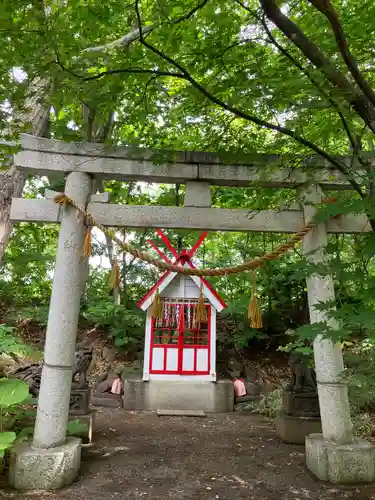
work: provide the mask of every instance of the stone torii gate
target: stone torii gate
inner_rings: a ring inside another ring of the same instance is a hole
[[[315,216],[317,203],[322,202],[323,189],[351,189],[345,178],[325,164],[322,159],[314,156],[302,161],[297,168],[285,164],[285,159],[276,156],[258,155],[234,159],[230,154],[225,157],[210,153],[176,152],[167,154],[163,159],[147,149],[110,148],[97,144],[68,143],[23,135],[21,139],[21,151],[14,156],[15,165],[26,175],[66,175],[65,193],[89,211],[102,225],[111,226],[213,230],[294,233]],[[72,369],[84,269],[82,254],[84,219],[71,207],[61,207],[52,200],[53,192],[44,199],[13,199],[11,215],[12,222],[61,222],[47,331],[42,378],[33,444],[21,444],[13,450],[10,471],[10,482],[17,489],[45,489],[58,488],[69,484],[76,478],[80,464],[80,440],[66,437],[69,408]],[[375,480],[375,446],[353,436],[341,348],[318,336],[313,343],[323,433],[306,437],[306,465],[317,478],[335,483],[371,482]],[[185,207],[108,205],[105,195],[91,195],[93,178],[162,183],[186,183]],[[248,187],[254,184],[258,186],[299,189],[302,205],[287,210],[254,212],[244,209],[229,209],[211,208],[210,185]],[[327,224],[320,224],[304,237],[303,247],[308,259],[316,263],[324,261],[328,233],[357,233],[371,230],[365,216],[349,215],[330,220]],[[316,304],[334,300],[334,290],[332,277],[313,276],[308,277],[307,284],[310,319],[311,323],[327,321],[326,313],[315,308]],[[350,157],[340,159],[350,165]]]

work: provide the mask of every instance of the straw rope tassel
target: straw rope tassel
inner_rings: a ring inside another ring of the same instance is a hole
[[[155,295],[155,297],[151,307],[151,316],[156,319],[161,319],[163,316],[163,305],[161,301],[160,296],[159,289],[157,288]]]
[[[207,320],[207,312],[206,310],[204,297],[203,290],[203,285],[201,285],[200,291],[200,295],[198,301],[195,314],[195,318],[196,322],[198,325],[202,322],[208,321]]]
[[[67,205],[65,204],[69,203],[69,197],[63,193],[57,195],[54,200],[57,203],[61,205]]]
[[[262,329],[263,325],[260,307],[259,302],[256,295],[256,274],[253,270],[252,291],[250,302],[248,309],[248,317],[251,327],[257,329]]]
[[[86,226],[85,229],[84,237],[83,250],[83,255],[86,257],[91,257],[92,253],[91,248],[91,237],[92,227],[90,226]]]
[[[118,262],[119,261],[115,260],[113,265],[112,272],[110,278],[109,284],[111,289],[118,288],[120,285],[120,272]]]

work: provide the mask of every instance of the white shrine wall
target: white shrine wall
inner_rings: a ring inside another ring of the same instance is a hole
[[[149,308],[147,312],[145,335],[145,346],[143,376],[143,380],[159,380],[182,381],[216,381],[216,310],[210,303],[210,326],[209,349],[197,349],[197,367],[209,364],[210,370],[209,374],[186,375],[172,374],[156,374],[150,373],[150,363],[152,344],[152,319]],[[200,288],[190,277],[178,274],[160,294],[162,298],[181,300],[192,299],[198,299],[200,294]],[[152,368],[155,370],[164,363],[164,349],[154,349],[152,356]],[[172,365],[177,363],[177,353],[173,349],[169,349],[167,355],[167,369],[173,369]],[[188,357],[193,355],[193,349],[184,349],[183,354],[183,363],[186,368],[193,360]]]

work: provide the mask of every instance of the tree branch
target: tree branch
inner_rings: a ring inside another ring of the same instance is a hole
[[[295,66],[301,71],[321,94],[331,105],[335,110],[339,116],[351,146],[353,153],[353,157],[355,156],[358,160],[360,164],[368,169],[368,165],[359,152],[360,148],[358,147],[358,143],[352,133],[339,104],[323,89],[321,85],[301,63],[286,49],[276,40],[265,20],[265,15],[263,12],[263,16],[259,16],[258,13],[247,6],[240,0],[233,0],[252,15],[257,21],[261,23],[271,43]],[[351,173],[348,171],[347,176]]]
[[[269,28],[263,18],[261,22],[269,38],[275,47],[305,75],[314,86],[322,95],[335,109],[337,113],[338,113],[353,149],[356,149],[356,143],[354,137],[351,132],[344,116],[338,104],[331,97],[328,93],[324,91],[319,83],[301,63],[296,59],[280,44],[277,41],[273,36]]]
[[[258,20],[262,25],[268,37],[273,45],[296,67],[301,71],[321,94],[328,101],[338,114],[343,125],[343,127],[347,135],[351,146],[353,150],[357,155],[358,160],[361,165],[365,166],[365,161],[358,152],[358,145],[356,140],[352,133],[339,104],[324,90],[320,84],[302,64],[286,49],[279,43],[273,35],[266,22],[264,17],[265,13],[262,18],[255,12],[244,4],[241,0],[233,0],[240,5]]]
[[[107,52],[113,49],[117,49],[129,46],[131,43],[139,38],[139,29],[135,28],[128,33],[122,37],[109,43],[98,46],[85,48],[82,52],[87,54],[88,52],[92,53],[97,52],[101,53],[103,52]],[[151,32],[156,27],[152,26],[148,26],[142,28],[144,34]]]
[[[358,63],[350,51],[349,45],[340,22],[339,15],[329,0],[308,0],[311,5],[312,5],[327,18],[331,26],[336,39],[337,45],[344,60],[348,68],[354,79],[362,91],[372,104],[375,107],[375,94],[368,83],[362,75],[358,67]]]
[[[91,47],[84,49],[83,52],[106,52],[111,50],[129,46],[135,40],[139,39],[139,26],[138,28],[133,29],[128,33],[124,36],[107,44],[101,45],[102,46]],[[210,0],[201,0],[195,7],[185,14],[175,20],[169,21],[165,24],[170,24],[175,25],[187,20],[191,17]],[[141,28],[143,36],[157,28],[161,23],[149,26],[145,26]]]
[[[96,74],[88,77],[79,74],[75,72],[69,68],[65,67],[58,57],[56,63],[60,66],[62,70],[68,73],[76,78],[78,78],[84,81],[90,81],[97,80],[105,76],[109,75],[124,74],[126,73],[131,74],[143,74],[157,76],[168,76],[182,79],[186,79],[184,75],[180,73],[174,72],[163,71],[151,69],[135,68],[120,68],[109,70],[103,71]]]
[[[140,43],[162,59],[179,70],[181,77],[190,82],[192,86],[212,102],[224,109],[232,113],[238,117],[254,123],[259,126],[282,134],[288,136],[321,156],[338,169],[344,175],[348,178],[348,181],[359,195],[363,198],[363,193],[360,187],[354,179],[350,175],[344,163],[339,160],[320,148],[315,144],[305,138],[296,132],[286,127],[274,124],[243,111],[225,102],[211,93],[191,76],[189,72],[175,60],[158,49],[146,41],[143,36],[141,25],[142,21],[139,9],[139,0],[135,0],[135,6],[139,29],[139,39]]]
[[[131,74],[146,74],[160,76],[173,77],[178,78],[185,79],[184,75],[176,72],[172,72],[156,70],[149,69],[133,68],[120,68],[101,72],[95,75],[88,77],[83,77],[83,81],[90,81],[99,79],[105,75],[111,75],[128,73]],[[78,74],[74,76],[79,76]]]
[[[335,67],[331,60],[285,15],[282,12],[278,6],[276,0],[259,0],[261,6],[267,18],[273,22],[291,41],[304,55],[310,62],[326,76],[333,86],[339,89],[343,97],[364,121],[371,131],[375,134],[375,110],[368,98],[356,88],[352,86],[348,79],[338,70]]]

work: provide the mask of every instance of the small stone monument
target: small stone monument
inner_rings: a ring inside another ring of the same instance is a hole
[[[93,356],[93,352],[91,347],[79,346],[76,351],[73,368],[69,412],[69,421],[79,420],[79,421],[88,425],[88,439],[91,443],[94,423],[95,412],[90,409],[90,388],[87,379],[87,373],[91,364]],[[78,376],[78,382],[75,381],[76,376]]]
[[[90,399],[90,390],[87,378],[87,373],[92,361],[93,353],[91,347],[78,347],[75,353],[74,363],[72,377],[72,384],[70,402],[70,415],[76,416],[79,415],[88,415],[90,411],[89,409]],[[78,382],[75,381],[76,376],[78,376]]]
[[[122,395],[112,393],[112,388],[114,383],[118,378],[120,381],[124,371],[123,366],[113,371],[108,371],[98,378],[96,389],[95,393],[91,397],[91,404],[95,406],[100,406],[118,408],[122,408]]]
[[[289,365],[291,369],[292,375],[291,379],[283,394],[283,407],[276,417],[276,434],[285,442],[292,444],[305,444],[305,437],[311,434],[321,432],[321,427],[320,412],[315,371],[313,368],[307,367],[303,359],[303,356],[297,353],[293,353],[290,358]]]
[[[90,389],[87,380],[87,373],[92,361],[92,349],[89,347],[78,346],[75,355],[72,378],[72,384],[70,396],[69,413],[69,421],[78,420],[88,424],[89,430],[88,435],[89,441],[91,441],[94,418],[94,412],[89,408],[90,402]],[[41,361],[24,365],[15,369],[10,375],[15,378],[22,380],[28,385],[30,394],[36,398],[39,397],[41,378],[43,364]],[[76,376],[78,376],[78,382],[74,381]]]
[[[253,401],[259,401],[261,396],[262,389],[259,383],[255,374],[253,373],[248,365],[245,365],[232,357],[228,362],[228,375],[234,382],[239,379],[243,382],[243,386],[246,391],[246,394],[241,395],[237,395],[235,390],[235,403],[239,403]]]

